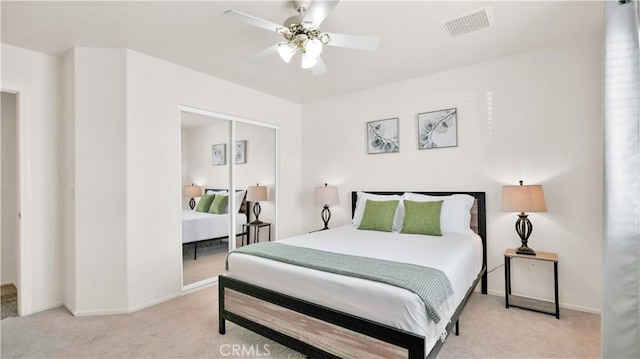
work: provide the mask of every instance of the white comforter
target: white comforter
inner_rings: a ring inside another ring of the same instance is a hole
[[[229,276],[299,298],[425,336],[427,353],[441,334],[435,323],[428,318],[424,304],[416,294],[400,288],[381,283],[319,271],[243,254],[233,253],[229,256]],[[446,273],[453,287],[455,307],[460,304],[482,267],[482,246],[480,237],[474,234],[445,234],[441,237],[359,230],[353,224],[332,229],[285,239],[278,242],[333,252],[416,264],[439,269]]]
[[[229,235],[230,222],[229,218],[229,214],[216,214],[206,213],[188,210],[182,210],[182,243],[189,243],[202,240],[214,238],[225,237]],[[240,234],[242,230],[242,223],[246,223],[246,214],[242,213],[237,213],[236,222],[236,234]]]

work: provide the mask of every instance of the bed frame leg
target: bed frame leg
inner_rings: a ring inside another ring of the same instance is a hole
[[[197,260],[197,243],[199,242],[195,242],[194,245],[195,245],[194,252],[194,260]]]
[[[220,283],[224,280],[219,278],[218,287],[219,296],[218,298],[219,302],[218,304],[219,308],[218,312],[219,318],[219,333],[223,336],[226,332],[226,322],[223,315],[224,315],[224,299],[225,301],[224,294],[224,283]]]
[[[455,335],[458,336],[459,336],[459,320],[457,320],[455,326]]]

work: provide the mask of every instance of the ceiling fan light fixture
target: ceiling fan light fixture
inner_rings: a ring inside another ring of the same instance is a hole
[[[312,39],[305,41],[304,45],[305,53],[308,56],[315,59],[316,58],[322,53],[323,48],[322,43],[320,40],[316,39]]]
[[[317,64],[317,59],[309,56],[309,55],[305,53],[300,57],[302,58],[301,67],[303,69],[309,69],[313,67]]]
[[[289,63],[296,52],[296,46],[289,42],[280,42],[277,47],[278,53],[284,62]]]

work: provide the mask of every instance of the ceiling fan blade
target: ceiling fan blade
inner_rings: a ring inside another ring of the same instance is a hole
[[[327,68],[324,62],[321,57],[317,57],[317,63],[313,68],[312,66],[311,71],[314,76],[318,76],[327,73]]]
[[[307,21],[312,23],[318,28],[325,19],[337,4],[340,0],[314,0],[305,15],[303,21]]]
[[[379,45],[380,39],[376,37],[358,36],[352,35],[329,33],[330,39],[328,46],[332,46],[350,48],[369,51],[375,51]]]
[[[274,55],[278,53],[277,47],[277,43],[276,45],[271,46],[260,52],[244,60],[245,63],[247,63],[251,64],[256,63],[270,56]]]
[[[272,31],[279,33],[285,31],[285,27],[263,19],[250,15],[240,12],[233,10],[227,10],[224,14],[225,17],[230,18],[244,22],[248,24],[266,29]]]

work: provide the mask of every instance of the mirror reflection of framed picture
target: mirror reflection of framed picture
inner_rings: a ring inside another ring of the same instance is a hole
[[[226,165],[226,144],[215,144],[217,145],[212,145],[212,165],[215,166],[222,165]]]
[[[238,164],[242,164],[246,163],[246,147],[247,143],[246,139],[241,141],[236,141],[235,144],[235,163]]]

